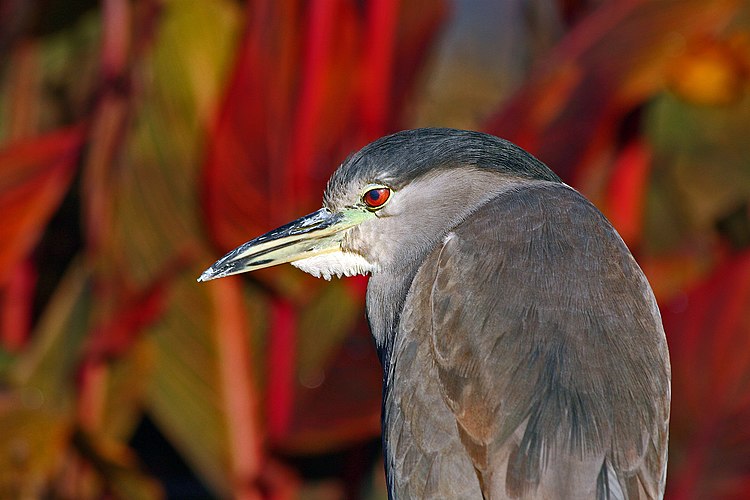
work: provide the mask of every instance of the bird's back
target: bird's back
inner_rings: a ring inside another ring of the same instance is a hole
[[[656,303],[648,283],[621,239],[602,215],[578,193],[563,184],[542,181],[502,193],[450,231],[420,267],[411,284],[400,318],[386,370],[384,428],[391,493],[399,498],[655,498],[663,495],[669,410],[669,364],[666,343]]]

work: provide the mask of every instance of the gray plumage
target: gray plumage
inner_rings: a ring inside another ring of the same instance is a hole
[[[349,158],[332,176],[324,197],[324,214],[355,208],[369,184],[392,188],[391,199],[370,218],[342,232],[340,247],[347,255],[359,255],[374,266],[367,293],[367,316],[384,366],[383,437],[389,494],[393,498],[624,498],[661,498],[665,484],[670,393],[670,371],[667,347],[658,309],[648,282],[622,240],[600,212],[535,158],[508,142],[485,134],[447,129],[417,129],[382,138]],[[221,261],[208,280],[229,264]]]

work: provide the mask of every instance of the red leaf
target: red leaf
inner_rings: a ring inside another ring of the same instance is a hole
[[[673,370],[673,393],[670,453],[669,492],[675,498],[732,498],[750,486],[746,479],[750,473],[750,464],[745,460],[728,460],[728,456],[750,456],[750,434],[743,429],[750,420],[750,303],[750,251],[737,256],[715,271],[711,277],[663,309],[663,318],[670,346]]]
[[[244,306],[239,279],[228,279],[215,281],[209,285],[215,307],[215,322],[213,330],[217,347],[218,360],[223,401],[227,419],[227,438],[229,442],[233,497],[239,499],[260,498],[258,486],[262,463],[260,432],[258,426],[256,389],[253,384],[250,367],[250,354],[248,350],[249,329]]]
[[[190,253],[186,251],[176,257],[164,266],[162,270],[147,287],[135,293],[126,293],[125,297],[118,300],[119,308],[109,317],[105,319],[91,331],[86,353],[86,357],[92,359],[100,359],[115,358],[127,351],[140,336],[146,328],[160,317],[166,307],[169,288],[178,272],[184,269],[190,257]]]
[[[291,417],[289,427],[285,436],[275,444],[288,453],[309,454],[344,448],[355,442],[378,437],[380,430],[381,391],[382,370],[367,327],[364,321],[349,335],[320,375],[321,383],[316,387],[299,387],[296,402],[296,411]]]
[[[285,185],[292,199],[297,199],[297,195],[302,194],[304,188],[310,186],[312,161],[316,149],[319,130],[323,109],[325,105],[325,93],[326,75],[330,68],[333,54],[332,45],[337,24],[337,3],[329,0],[312,0],[308,6],[308,21],[306,41],[304,45],[303,70],[301,76],[301,87],[295,115],[289,162],[286,172]]]
[[[323,79],[329,59],[331,28],[345,26],[346,22],[327,23],[334,14],[330,11],[341,2],[308,3],[311,25],[304,26],[301,14],[306,4],[290,0],[283,2],[249,2],[248,7],[248,26],[241,42],[226,96],[210,139],[205,167],[203,200],[210,234],[220,247],[226,250],[263,231],[311,208],[313,198],[319,198],[322,182],[299,197],[291,196],[303,182],[307,188],[310,181],[309,165],[318,149],[314,134],[321,133],[327,125],[318,121],[320,112],[325,105],[322,101]],[[309,46],[304,55],[296,48]],[[347,107],[338,108],[339,113],[347,113]],[[306,45],[298,38],[306,35]],[[339,90],[344,94],[348,92],[345,86]]]
[[[14,268],[4,292],[0,297],[0,318],[2,322],[0,326],[0,341],[3,349],[13,352],[17,352],[24,346],[31,329],[32,308],[37,277],[36,270],[29,259]]]
[[[91,334],[91,341],[88,347],[88,356],[94,358],[116,358],[128,350],[146,327],[153,323],[163,312],[166,304],[167,284],[166,280],[158,280],[136,296],[127,301],[115,315],[94,329]]]
[[[296,348],[296,313],[289,303],[277,298],[272,304],[271,329],[269,336],[268,363],[267,408],[268,431],[271,439],[276,440],[280,439],[288,433],[294,399]]]
[[[361,104],[362,108],[363,134],[366,140],[372,140],[383,134],[386,129],[386,122],[391,103],[391,86],[394,56],[393,52],[396,41],[395,32],[397,27],[399,0],[385,0],[368,4],[368,22],[365,46]]]
[[[42,234],[45,225],[56,209],[69,188],[78,160],[83,137],[81,128],[73,127],[54,132],[46,135],[12,144],[0,152],[0,213],[3,219],[0,225],[0,284],[7,282],[12,269],[25,257],[38,241]]]
[[[614,164],[607,191],[607,209],[606,214],[625,242],[630,246],[637,245],[641,237],[644,217],[645,199],[651,167],[652,156],[650,147],[640,140],[634,140],[621,151]]]
[[[386,123],[387,131],[396,129],[404,124],[399,121],[403,118],[398,111],[411,108],[414,92],[413,84],[417,79],[423,67],[422,63],[426,60],[434,46],[435,39],[448,15],[450,2],[440,1],[433,1],[426,4],[407,0],[401,0],[399,7],[399,18],[396,30],[396,43],[393,53],[393,67],[391,71],[392,82],[390,91],[392,96],[391,103],[391,114]],[[425,5],[429,5],[429,10],[425,9]]]

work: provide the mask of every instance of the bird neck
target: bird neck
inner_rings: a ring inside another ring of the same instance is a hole
[[[405,263],[374,274],[369,281],[367,291],[367,317],[371,332],[375,340],[378,353],[384,372],[384,384],[387,384],[387,369],[402,310],[415,275],[419,268],[420,259],[414,261],[410,264]]]

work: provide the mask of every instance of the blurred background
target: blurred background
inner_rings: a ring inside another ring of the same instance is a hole
[[[668,499],[750,499],[750,4],[733,0],[0,0],[0,498],[303,498],[307,499],[386,498],[379,439],[380,369],[363,315],[365,278],[323,282],[287,266],[199,285],[195,277],[226,251],[260,233],[319,207],[326,179],[348,154],[388,132],[419,126],[449,126],[489,131],[527,148],[588,197],[612,220],[647,274],[659,299],[673,359],[673,400],[668,482]]]

